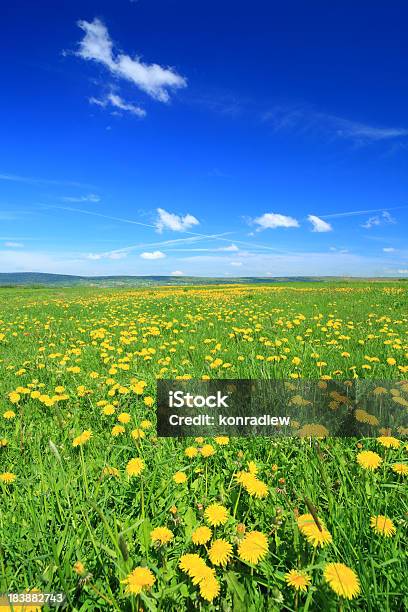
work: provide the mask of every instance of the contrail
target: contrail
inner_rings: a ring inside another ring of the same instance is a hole
[[[157,229],[156,225],[141,222],[129,219],[107,215],[104,214],[77,208],[54,206],[49,206],[47,208],[79,213],[121,222],[131,224],[139,225],[139,226]],[[267,245],[255,244],[251,242],[239,240],[234,240],[234,243],[269,250],[275,252],[282,253],[283,251]],[[230,243],[229,239],[220,237],[223,235],[209,235],[183,230],[183,233],[202,238],[219,240]],[[125,249],[118,249],[118,251],[122,251]]]
[[[319,215],[319,217],[323,219],[328,218],[336,218],[352,216],[372,213],[379,212],[394,210],[404,209],[408,208],[408,204],[403,206],[391,207],[384,207],[376,209],[365,210],[353,211],[339,213],[335,213],[324,215]]]

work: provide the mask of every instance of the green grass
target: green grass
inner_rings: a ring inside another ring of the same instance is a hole
[[[0,451],[0,472],[13,472],[17,479],[9,485],[0,482],[1,499],[0,516],[0,592],[33,589],[66,592],[69,610],[193,610],[401,610],[408,607],[407,546],[408,500],[406,482],[390,469],[393,462],[406,462],[407,448],[385,449],[374,439],[280,440],[272,438],[232,438],[228,446],[218,446],[209,438],[216,451],[213,456],[188,459],[183,452],[188,445],[201,446],[190,439],[156,439],[153,426],[139,442],[129,434],[144,419],[154,420],[155,409],[144,404],[144,398],[155,395],[156,377],[275,378],[331,376],[340,379],[359,377],[401,380],[406,379],[408,347],[407,290],[398,284],[366,283],[289,284],[277,287],[252,286],[121,290],[80,288],[64,289],[3,289],[0,294],[0,437],[9,441]],[[234,557],[225,569],[215,568],[222,592],[211,604],[202,599],[197,586],[177,567],[181,554],[198,551],[211,566],[205,548],[192,545],[191,534],[196,525],[204,524],[203,509],[216,500],[225,505],[231,514],[228,523],[215,529],[217,538],[223,537],[234,545]],[[362,587],[359,596],[351,601],[339,598],[323,580],[323,566],[330,561],[344,562],[357,573]],[[238,523],[268,535],[269,553],[254,568],[237,558]],[[334,539],[330,545],[315,550],[297,529],[295,515],[309,512],[304,500],[309,498]],[[250,461],[254,461],[270,492],[265,499],[253,499],[238,484],[233,476]],[[148,566],[156,577],[154,587],[137,598],[125,595],[122,579],[137,565]],[[307,570],[313,585],[298,595],[285,583],[284,574],[295,567]],[[363,470],[355,461],[360,448],[378,451],[384,462],[374,473]],[[369,524],[371,515],[389,515],[397,530],[390,539],[374,533]],[[150,530],[163,525],[174,531],[174,541],[161,549],[150,543]],[[60,384],[68,397],[49,406],[23,391],[37,389],[51,398]],[[147,467],[139,477],[129,478],[124,469],[132,457],[142,457]],[[110,432],[120,412],[130,412],[132,419],[121,436],[113,437]],[[92,430],[92,439],[82,447],[73,448],[72,440],[84,430]],[[102,415],[101,400],[117,402],[115,415]],[[187,484],[177,485],[171,478],[178,469],[187,473]],[[131,390],[132,379],[146,382],[142,395]],[[119,477],[101,476],[105,465],[119,469]],[[79,576],[72,567],[79,559],[85,566],[85,575]],[[21,386],[20,400],[13,404],[7,395]],[[112,379],[123,388],[107,395],[114,385],[104,381]],[[15,419],[7,420],[1,414],[14,409]],[[211,359],[223,360],[219,367],[211,368]],[[299,366],[292,363],[293,356],[301,359]]]

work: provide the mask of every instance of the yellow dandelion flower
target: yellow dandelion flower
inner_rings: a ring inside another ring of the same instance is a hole
[[[392,520],[386,516],[382,515],[378,515],[370,517],[370,525],[373,530],[378,534],[385,536],[383,537],[388,537],[392,536],[396,533],[396,529]]]
[[[212,544],[209,550],[208,555],[212,564],[225,566],[230,559],[232,555],[232,545],[224,539],[216,539]]]
[[[325,526],[322,520],[318,519],[320,526],[320,530],[316,522],[311,514],[307,513],[299,516],[296,521],[299,529],[313,547],[323,546],[332,542],[332,536]]]
[[[407,476],[408,474],[408,465],[406,464],[400,463],[396,463],[391,465],[392,469],[395,473],[400,475],[403,476]]]
[[[396,449],[400,447],[400,440],[392,436],[381,436],[377,438],[377,440],[380,444],[386,448],[394,448]]]
[[[211,539],[212,535],[212,531],[209,527],[205,526],[200,526],[193,531],[191,538],[192,538],[192,542],[197,545],[201,545],[205,544]]]
[[[124,426],[120,425],[114,425],[111,431],[111,435],[114,437],[116,437],[124,433],[125,431],[125,430]]]
[[[125,424],[129,423],[131,420],[131,416],[129,413],[123,412],[118,415],[117,419],[120,423]]]
[[[19,402],[21,398],[20,394],[14,391],[13,391],[8,394],[8,397],[11,403],[17,403]]]
[[[173,481],[177,484],[183,484],[187,482],[187,476],[184,472],[180,471],[177,471],[173,476]]]
[[[216,451],[215,451],[214,447],[210,444],[205,444],[201,449],[201,453],[203,457],[209,457],[215,454]]]
[[[267,537],[262,533],[257,531],[253,531],[247,533],[241,541],[238,547],[238,554],[240,559],[253,565],[257,564],[261,560],[268,554],[268,544]]]
[[[172,531],[166,527],[157,527],[151,531],[150,535],[152,542],[157,542],[161,544],[166,544],[173,540],[174,536]]]
[[[137,429],[132,430],[131,434],[132,438],[136,440],[145,438],[146,435],[144,430],[140,428],[135,428]]]
[[[10,472],[5,472],[0,474],[0,482],[2,482],[6,484],[11,484],[15,481],[16,477],[16,476],[14,473]]]
[[[143,590],[147,590],[151,588],[155,582],[155,578],[151,570],[146,567],[141,567],[137,567],[124,579],[121,582],[126,585],[125,593],[137,595],[140,594]]]
[[[126,473],[130,476],[138,476],[142,473],[145,468],[145,464],[143,459],[139,458],[132,458],[127,464],[126,469]]]
[[[152,422],[149,420],[142,420],[140,424],[140,427],[143,429],[150,429],[152,426]]]
[[[338,595],[346,599],[352,599],[360,593],[360,583],[357,575],[353,570],[342,563],[327,563],[324,569],[324,578],[334,592]]]
[[[102,475],[105,476],[110,476],[119,477],[119,471],[117,468],[109,466],[105,466],[102,471]]]
[[[297,591],[306,591],[311,582],[311,578],[306,572],[294,569],[289,571],[289,572],[285,574],[285,579],[286,583]]]
[[[102,410],[102,414],[109,416],[115,413],[115,408],[112,404],[108,404],[104,406]]]
[[[229,444],[229,437],[225,436],[218,436],[214,438],[214,439],[217,445],[223,446]]]
[[[216,526],[224,524],[227,522],[229,515],[228,510],[223,506],[219,504],[215,503],[206,508],[204,515],[208,523],[212,526]]]
[[[378,468],[381,464],[383,460],[376,452],[370,451],[365,450],[358,453],[357,457],[357,461],[360,466],[364,469],[373,471]]]
[[[73,566],[73,570],[79,575],[83,575],[85,572],[85,567],[82,562],[78,561],[76,561]]]
[[[196,447],[190,446],[185,449],[184,453],[188,458],[192,458],[196,457],[198,453],[198,449]]]
[[[200,593],[203,598],[211,603],[219,594],[220,590],[220,585],[217,579],[213,576],[209,576],[200,582]]]
[[[92,432],[90,430],[86,430],[78,436],[73,440],[72,445],[74,447],[81,446],[85,444],[89,441],[92,436]]]
[[[3,413],[3,417],[7,420],[11,420],[11,419],[15,418],[16,415],[14,411],[10,410],[8,410]]]
[[[149,407],[153,406],[154,402],[154,400],[151,396],[147,396],[143,398],[144,404],[148,407]]]

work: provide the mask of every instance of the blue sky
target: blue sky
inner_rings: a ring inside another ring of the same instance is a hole
[[[15,0],[2,18],[2,81],[0,139],[0,272],[33,271],[95,275],[122,274],[232,276],[331,275],[408,276],[407,224],[408,220],[408,51],[406,2],[328,2],[212,1],[204,2],[134,0],[31,3]]]

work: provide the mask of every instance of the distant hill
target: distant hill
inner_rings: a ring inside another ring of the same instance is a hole
[[[62,287],[73,286],[104,286],[108,287],[123,286],[135,287],[144,286],[174,285],[181,286],[185,285],[210,284],[235,284],[240,283],[244,284],[265,283],[288,282],[315,282],[323,279],[311,277],[274,277],[257,278],[253,277],[221,278],[213,278],[181,276],[97,276],[91,277],[70,275],[27,272],[17,272],[15,273],[0,273],[0,286],[58,286]]]
[[[404,278],[397,278],[327,277],[309,277],[305,276],[285,277],[232,277],[228,278],[180,276],[92,276],[94,277],[30,272],[17,272],[15,273],[0,273],[0,287],[26,286],[30,287],[41,286],[59,287],[80,286],[125,287],[142,287],[166,285],[184,286],[189,285],[238,284],[261,284],[291,282],[327,282],[332,281],[342,282],[363,280],[370,281],[404,281],[408,280]]]

